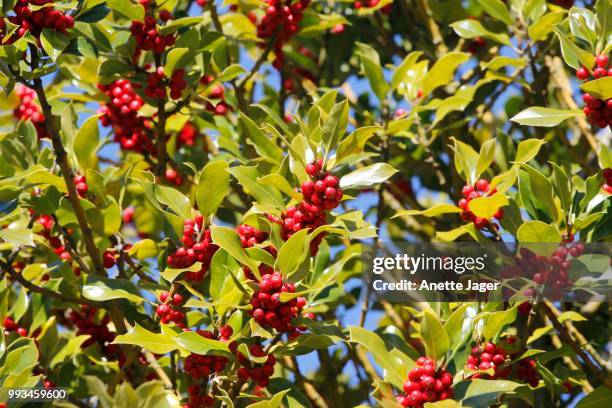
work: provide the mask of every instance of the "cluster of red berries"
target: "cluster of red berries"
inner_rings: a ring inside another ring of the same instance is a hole
[[[491,223],[489,219],[475,216],[469,209],[468,203],[473,199],[484,196],[491,196],[497,192],[496,188],[491,189],[488,181],[484,179],[479,179],[473,186],[469,185],[465,185],[462,189],[462,194],[465,198],[459,199],[458,206],[463,210],[460,215],[462,220],[466,222],[473,222],[477,229],[482,229],[491,226],[496,229],[498,228],[497,224]],[[499,220],[502,219],[504,214],[503,209],[500,208],[492,217]]]
[[[603,170],[602,174],[605,181],[604,180],[603,188],[608,194],[612,194],[612,168],[607,168]]]
[[[6,316],[3,321],[3,325],[6,333],[15,332],[20,336],[25,338],[28,334],[28,330],[26,328],[22,327],[19,326],[12,317],[8,316]]]
[[[135,52],[135,58],[143,51],[152,51],[157,54],[161,54],[167,47],[171,46],[175,43],[176,39],[173,34],[162,36],[157,29],[157,21],[153,15],[147,15],[143,21],[133,20],[131,24],[130,31],[134,37],[137,45]],[[163,22],[169,21],[173,18],[172,14],[166,10],[159,11],[159,19]],[[148,0],[140,1],[146,12],[150,5]]]
[[[85,198],[87,194],[88,190],[88,186],[86,181],[86,177],[83,175],[77,174],[73,176],[73,181],[75,185],[77,193],[78,194],[80,198]]]
[[[299,31],[299,24],[303,17],[303,12],[310,4],[311,0],[298,0],[294,2],[293,0],[267,0],[267,7],[264,16],[257,25],[257,36],[263,39],[272,38],[274,41],[274,50],[276,58],[273,64],[275,68],[280,69],[284,61],[284,53],[282,49],[285,43],[289,41],[291,37]]]
[[[589,122],[594,126],[601,128],[612,125],[612,99],[602,100],[586,92],[582,97],[585,104],[583,111]],[[609,58],[607,55],[598,55],[596,58],[596,66],[592,72],[592,76],[596,79],[612,76],[612,67],[608,68]],[[577,70],[576,75],[579,80],[587,80],[591,77],[591,73],[586,67],[582,67]]]
[[[43,227],[43,231],[39,234],[47,239],[55,254],[62,260],[67,261],[71,259],[71,256],[67,249],[66,249],[59,236],[52,235],[52,229],[55,223],[53,218],[51,216],[43,214],[38,217],[37,222]]]
[[[526,382],[531,386],[534,387],[538,386],[539,382],[539,377],[536,368],[537,364],[535,360],[530,358],[526,358],[519,361],[516,374],[518,378]]]
[[[515,264],[504,268],[501,274],[503,278],[511,278],[519,276],[528,277],[539,285],[546,285],[546,289],[551,293],[547,294],[557,297],[561,295],[564,290],[572,287],[573,283],[569,277],[568,272],[571,266],[571,261],[567,258],[570,256],[574,258],[581,256],[584,252],[584,245],[579,242],[575,243],[568,243],[560,245],[553,253],[550,257],[538,255],[526,248],[521,248],[520,252],[520,256],[515,259]]]
[[[214,403],[214,398],[209,395],[202,395],[202,387],[197,384],[193,384],[188,387],[189,399],[187,403],[182,405],[182,408],[201,408],[212,407]]]
[[[159,67],[153,72],[148,74],[147,81],[147,85],[143,92],[150,98],[162,99],[166,99],[166,88],[170,88],[170,97],[173,99],[180,99],[183,91],[186,88],[187,84],[184,78],[186,70],[182,69],[175,70],[169,80],[165,75],[163,67]]]
[[[155,151],[152,141],[147,134],[147,130],[152,128],[153,124],[151,120],[138,114],[139,109],[143,106],[144,102],[140,96],[133,91],[136,86],[126,79],[119,79],[107,85],[98,84],[98,89],[109,97],[109,102],[102,104],[98,112],[102,114],[100,120],[103,126],[112,126],[114,133],[114,139],[124,150],[134,150],[140,152],[145,152],[154,153]]]
[[[36,95],[35,91],[23,85],[19,84],[15,89],[20,101],[19,105],[13,110],[13,115],[17,120],[31,121],[35,128],[39,139],[49,137],[45,124],[45,117],[36,101]]]
[[[68,327],[76,326],[77,330],[77,335],[90,335],[91,337],[84,342],[81,347],[85,348],[90,346],[97,342],[103,347],[114,346],[114,345],[107,344],[115,340],[116,334],[110,331],[107,324],[111,322],[109,315],[105,313],[101,318],[97,318],[98,309],[87,305],[81,305],[80,310],[72,309],[66,312],[64,322]]]
[[[368,8],[372,8],[377,6],[380,2],[380,0],[368,0],[360,1],[358,0],[354,2],[353,6],[355,9]],[[392,9],[392,3],[389,3],[381,8],[381,11],[385,14],[390,14],[390,13]]]
[[[230,110],[230,106],[226,103],[224,98],[225,94],[224,91],[224,87],[220,84],[214,84],[207,92],[207,98],[220,101],[215,104],[211,102],[207,102],[206,109],[213,114],[223,116],[227,114]],[[200,83],[206,86],[210,85],[214,81],[214,77],[210,75],[205,75],[200,79]]]
[[[197,138],[199,134],[199,131],[195,124],[191,122],[187,122],[179,132],[178,131],[176,142],[178,146],[194,146],[196,142]]]
[[[168,292],[162,292],[159,297],[160,303],[156,309],[156,313],[160,318],[160,323],[165,324],[174,323],[181,328],[185,328],[185,313],[175,308],[182,306],[184,300],[183,295],[175,293],[170,300]]]
[[[265,241],[268,237],[268,233],[267,233],[247,224],[243,224],[238,226],[236,230],[239,236],[242,246],[246,248],[253,247]]]
[[[283,211],[279,220],[277,217],[268,217],[271,221],[279,223],[282,227],[281,234],[283,239],[287,240],[296,232],[302,229],[314,230],[318,227],[326,224],[326,213],[321,209],[315,205],[304,202],[302,202],[295,206],[292,206]],[[311,242],[311,248],[318,248],[318,246],[314,247]],[[319,234],[317,238],[321,237],[324,234]]]
[[[474,371],[482,370],[481,371],[492,369],[495,371],[492,375],[487,373],[475,373],[469,377],[475,379],[479,378],[488,379],[507,378],[511,370],[510,366],[503,366],[507,361],[508,354],[503,347],[494,344],[490,342],[486,342],[484,345],[473,347],[465,367],[469,370]]]
[[[249,346],[249,351],[251,355],[258,358],[267,356],[266,361],[262,364],[258,364],[251,361],[245,356],[237,350],[238,345],[235,342],[230,345],[230,349],[237,355],[237,359],[241,367],[237,371],[237,375],[240,380],[245,381],[250,379],[258,386],[264,388],[269,384],[269,378],[274,374],[274,366],[276,363],[276,358],[271,354],[267,354],[260,344],[254,344]]]
[[[403,385],[404,395],[396,397],[398,403],[405,407],[418,408],[422,408],[426,402],[433,402],[447,399],[453,397],[453,389],[451,388],[453,383],[453,376],[448,372],[442,369],[436,370],[435,363],[432,359],[425,357],[419,357],[416,361],[416,366],[408,374],[408,378]]]
[[[227,357],[208,355],[203,355],[192,353],[185,360],[185,370],[192,378],[196,380],[204,378],[208,378],[211,373],[218,373],[223,371],[228,361]],[[233,333],[233,329],[229,326],[222,326],[219,330],[219,335],[218,340],[227,342]],[[211,331],[203,330],[198,330],[197,333],[201,336],[208,339],[215,339],[214,335]]]
[[[60,10],[55,9],[53,6],[45,6],[54,2],[51,0],[18,0],[13,8],[14,15],[8,16],[9,22],[19,27],[8,41],[11,43],[22,37],[28,32],[37,38],[45,28],[55,30],[64,33],[75,25],[73,17]],[[1,31],[5,32],[5,28]]]
[[[274,272],[262,276],[261,281],[257,283],[258,288],[253,295],[250,303],[252,307],[250,314],[262,327],[270,327],[275,329],[279,332],[285,332],[290,333],[295,332],[296,328],[291,323],[292,319],[298,317],[306,304],[306,299],[303,297],[294,298],[286,302],[281,302],[281,293],[295,293],[295,284],[288,282],[284,282],[282,276],[279,272]]]
[[[326,224],[326,212],[337,207],[343,196],[343,191],[338,187],[339,181],[337,177],[323,171],[323,161],[320,159],[306,166],[306,171],[315,181],[309,180],[302,183],[301,188],[304,200],[296,205],[288,208],[281,213],[281,218],[270,215],[268,215],[268,219],[272,222],[280,224],[282,228],[281,233],[283,239],[287,240],[296,232],[303,229],[314,230],[318,227]],[[310,243],[311,253],[313,256],[318,250],[319,245],[326,234],[322,233],[316,236]]]
[[[343,191],[339,187],[339,178],[322,170],[323,160],[320,159],[306,166],[306,171],[311,178],[315,181],[309,180],[302,182],[301,189],[305,202],[319,207],[325,210],[332,210],[338,206],[343,196]]]
[[[187,268],[191,266],[196,262],[202,262],[202,268],[196,272],[189,272],[184,275],[187,280],[198,281],[202,279],[209,268],[212,258],[218,247],[212,242],[210,230],[208,229],[202,230],[203,222],[204,218],[198,214],[194,219],[186,220],[183,227],[183,235],[181,239],[183,245],[167,257],[167,264],[173,268]]]

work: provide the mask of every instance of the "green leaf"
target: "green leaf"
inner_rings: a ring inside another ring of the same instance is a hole
[[[595,96],[600,99],[605,100],[612,98],[612,76],[607,76],[601,78],[586,82],[580,85],[580,89]]]
[[[498,192],[491,196],[486,196],[478,197],[474,199],[469,201],[468,207],[472,213],[478,217],[489,219],[497,212],[499,208],[503,207],[509,204],[508,197],[507,199],[506,195]]]
[[[242,67],[238,64],[232,64],[223,70],[220,74],[216,76],[216,80],[220,82],[226,82],[236,78],[240,75],[248,72]]]
[[[143,20],[144,16],[144,8],[134,3],[128,1],[122,0],[107,0],[106,3],[111,10],[121,16],[130,20]]]
[[[422,51],[413,51],[405,57],[401,64],[395,69],[392,75],[391,83],[391,87],[394,91],[403,82],[405,78],[407,73],[414,65],[423,53]]]
[[[554,163],[551,163],[553,170],[553,177],[554,181],[553,186],[555,190],[556,194],[559,198],[561,202],[561,206],[564,211],[569,211],[571,204],[572,199],[570,189],[570,182],[568,177],[565,171],[561,167]]]
[[[357,43],[357,45],[360,50],[358,54],[360,58],[363,70],[367,76],[370,86],[380,101],[384,101],[389,88],[389,86],[384,77],[384,74],[376,51],[368,45],[361,43]],[[371,57],[372,53],[376,54],[375,58]]]
[[[143,239],[134,243],[130,249],[128,250],[128,254],[132,257],[139,260],[144,260],[148,258],[157,256],[159,253],[159,249],[156,242],[151,239]]]
[[[503,22],[507,25],[513,25],[514,21],[505,3],[500,0],[477,0],[478,4],[482,7],[485,12],[491,16]]]
[[[31,230],[24,228],[13,227],[9,226],[8,228],[0,229],[0,238],[5,241],[15,246],[25,245],[30,246],[34,246],[34,236]]]
[[[52,368],[58,364],[62,363],[71,359],[75,356],[81,352],[81,345],[92,336],[88,335],[79,335],[81,336],[74,337],[68,340],[68,341],[60,350],[60,351],[54,354],[53,357],[49,363],[49,367]]]
[[[326,153],[329,153],[337,148],[340,140],[346,131],[349,115],[349,105],[347,99],[335,104],[323,124],[322,129],[322,139]]]
[[[476,181],[476,164],[478,163],[479,155],[471,146],[453,137],[455,155],[454,158],[454,164],[457,171],[469,185],[473,185]]]
[[[517,232],[517,240],[521,243],[557,243],[561,242],[561,235],[556,226],[545,223],[541,221],[531,220],[532,221],[527,221],[520,226]]]
[[[584,116],[583,111],[578,109],[572,110],[565,110],[542,107],[531,107],[522,111],[510,119],[522,125],[546,127],[550,127],[557,126],[568,118]]]
[[[302,229],[292,235],[282,246],[279,251],[277,256],[275,269],[279,270],[285,277],[291,276],[310,254],[310,239],[308,239],[308,229]]]
[[[602,49],[605,47],[609,49],[609,46],[611,42],[610,39],[612,35],[612,10],[610,10],[610,0],[598,0],[595,6],[596,14],[599,22],[599,26],[601,31],[599,36],[599,40],[597,45],[597,49]]]
[[[177,215],[184,219],[188,219],[191,218],[191,204],[189,198],[174,188],[154,183],[152,185],[156,199],[163,205],[168,206]]]
[[[210,226],[212,241],[221,248],[228,252],[232,257],[242,264],[248,266],[255,275],[258,276],[258,268],[256,263],[250,258],[245,250],[242,246],[238,235],[235,230],[227,227],[215,226]]]
[[[579,402],[576,406],[576,408],[601,408],[608,407],[610,402],[612,399],[612,390],[605,385],[601,385],[583,398]]]
[[[449,231],[436,231],[436,237],[440,240],[446,242],[451,242],[464,235],[469,234],[473,238],[478,241],[482,237],[475,228],[473,223],[469,223],[461,226]]]
[[[269,174],[263,177],[257,179],[258,182],[263,184],[272,186],[288,196],[293,198],[297,200],[301,200],[302,196],[299,192],[297,192],[293,186],[289,182],[286,178],[280,175],[281,174]]]
[[[421,215],[427,217],[434,217],[443,214],[454,213],[458,213],[462,212],[462,209],[454,205],[450,204],[438,204],[430,208],[421,211],[417,210],[402,210],[396,213],[392,218],[404,216],[408,216]]]
[[[195,272],[201,270],[203,263],[197,262],[189,267],[185,268],[165,268],[163,272],[161,273],[161,277],[170,282],[172,282],[180,275],[185,272]]]
[[[239,166],[233,167],[228,170],[238,181],[245,189],[247,193],[252,195],[258,203],[284,209],[285,205],[279,192],[270,186],[261,184],[256,179],[257,175],[257,171],[256,167]]]
[[[597,19],[594,13],[586,8],[578,7],[572,7],[569,11],[568,19],[571,33],[578,39],[585,41],[589,45],[591,50],[595,50],[597,39]]]
[[[376,362],[384,371],[384,378],[398,389],[402,389],[403,384],[407,373],[411,367],[406,367],[398,363],[390,354],[383,340],[376,334],[366,329],[356,326],[348,326],[350,342],[359,344],[368,350]]]
[[[150,332],[137,324],[127,332],[129,333],[118,335],[112,343],[115,344],[130,344],[147,349],[153,353],[158,354],[165,354],[178,348],[177,344],[169,335]]]
[[[506,45],[510,46],[511,44],[509,37],[505,34],[494,33],[486,29],[479,21],[468,19],[455,22],[450,25],[460,37],[471,39],[477,37],[482,37]]]
[[[395,174],[397,170],[387,163],[376,163],[366,167],[360,168],[342,177],[340,181],[340,186],[345,189],[358,189],[371,187],[382,183]]]
[[[491,340],[497,337],[505,326],[512,323],[516,320],[518,306],[513,306],[513,307],[503,311],[493,312],[489,314],[486,320],[483,330],[483,335],[487,340]]]
[[[436,361],[444,355],[450,346],[448,335],[438,317],[434,312],[429,309],[425,309],[421,320],[420,331],[420,335],[425,346],[426,351],[426,355]]]
[[[283,400],[288,392],[290,392],[290,388],[285,390],[281,391],[274,395],[270,400],[257,402],[249,405],[247,408],[277,408],[281,406]]]
[[[98,160],[97,155],[97,151],[99,140],[98,115],[94,115],[89,117],[78,129],[75,136],[73,148],[76,157],[82,170],[97,168]]]
[[[83,296],[88,299],[98,301],[104,301],[114,299],[126,299],[134,302],[139,304],[145,300],[139,296],[122,289],[114,289],[100,283],[93,285],[87,285],[83,286],[82,291]]]
[[[192,331],[189,331],[181,333],[173,339],[179,346],[193,353],[204,355],[221,355],[230,354],[230,352],[227,343],[217,340],[206,338]]]
[[[500,394],[510,392],[524,385],[522,384],[505,380],[492,380],[472,379],[469,383],[462,402],[462,407],[468,408],[474,408],[487,407],[497,400]]]
[[[183,68],[189,63],[192,58],[192,52],[187,48],[172,48],[168,53],[166,58],[166,62],[164,66],[164,72],[166,76],[170,78],[175,70]]]
[[[282,149],[275,144],[270,138],[266,136],[253,120],[252,120],[247,116],[240,112],[239,120],[242,126],[251,140],[250,141],[260,155],[264,157],[267,157],[279,163],[282,161],[283,154]]]
[[[69,42],[68,37],[64,34],[56,30],[46,28],[42,30],[40,37],[41,44],[47,55],[54,61],[59,57],[64,49],[68,46]]]
[[[541,148],[546,142],[545,140],[541,139],[526,139],[528,140],[521,141],[518,146],[516,156],[514,161],[518,163],[525,163],[531,160],[536,157],[539,152]]]
[[[343,163],[344,159],[353,155],[363,154],[367,141],[382,127],[374,125],[376,126],[367,126],[356,129],[340,142],[336,151],[335,162],[336,165]]]
[[[468,60],[470,56],[470,53],[456,52],[449,52],[435,62],[423,80],[422,85],[422,92],[423,96],[429,95],[432,91],[441,86],[444,86],[450,83],[454,76],[455,71],[460,65]]]
[[[556,11],[545,14],[542,16],[528,27],[528,35],[534,42],[546,40],[549,35],[553,32],[554,25],[560,23],[563,19],[565,17],[566,11]]]
[[[523,58],[514,58],[506,56],[497,56],[490,60],[491,61],[481,63],[483,69],[486,69],[496,71],[502,68],[509,66],[520,67],[524,67],[528,62]]]
[[[553,29],[560,42],[562,54],[565,61],[568,65],[575,69],[579,69],[581,66],[592,67],[595,65],[595,56],[590,52],[583,50],[567,37],[565,33],[561,31],[560,27],[558,25]]]
[[[490,139],[482,144],[479,154],[478,161],[476,167],[476,178],[478,178],[485,170],[489,168],[494,159],[495,152],[496,146],[496,139]]]
[[[461,408],[461,404],[459,402],[449,399],[445,399],[447,400],[443,400],[434,402],[427,402],[424,404],[424,408]]]
[[[554,193],[552,184],[548,178],[532,167],[526,164],[522,167],[527,170],[529,174],[530,186],[531,191],[537,194],[537,200],[542,203],[543,207],[541,210],[545,212],[552,220],[557,221],[559,218],[559,212],[557,207],[557,203],[554,198]]]
[[[200,212],[205,218],[215,213],[229,192],[230,182],[230,175],[227,170],[229,166],[228,163],[222,160],[218,160],[207,163],[200,174],[198,180],[198,184],[196,192],[196,201]]]

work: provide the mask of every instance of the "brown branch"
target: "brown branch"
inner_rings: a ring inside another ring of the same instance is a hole
[[[295,376],[295,380],[298,386],[302,388],[310,401],[315,407],[324,408],[328,408],[328,404],[317,390],[315,384],[301,373],[299,366],[295,357],[284,356],[281,361]]]
[[[551,322],[555,329],[559,334],[564,343],[568,344],[576,353],[580,357],[581,363],[605,385],[609,388],[612,388],[612,378],[605,368],[597,366],[589,353],[586,352],[583,345],[579,344],[571,335],[567,327],[558,320],[557,317],[553,311],[546,303],[542,302],[539,307]]]
[[[0,260],[0,267],[11,276],[11,278],[20,283],[24,287],[28,289],[32,292],[34,292],[56,299],[66,302],[80,304],[84,304],[95,307],[100,307],[100,303],[95,301],[84,298],[77,298],[61,293],[56,292],[47,288],[36,285],[26,279],[19,273],[14,270],[12,266],[4,261]]]
[[[60,136],[55,126],[52,113],[40,77],[34,80],[34,89],[36,93],[45,118],[45,124],[51,139],[54,151],[56,156],[56,160],[66,184],[68,194],[68,198],[73,208],[78,223],[81,230],[86,249],[93,263],[95,274],[104,275],[104,269],[101,257],[93,237],[93,232],[88,222],[85,211],[80,202],[74,181],[74,173],[68,161],[67,154]],[[36,55],[36,47],[31,54]]]
[[[166,125],[167,115],[165,109],[165,98],[159,98],[157,102],[157,120],[155,133],[156,137],[157,161],[156,174],[160,183],[165,177],[166,166],[168,159],[166,141]],[[161,66],[161,59],[159,55],[156,55],[155,60],[155,65],[158,70]]]

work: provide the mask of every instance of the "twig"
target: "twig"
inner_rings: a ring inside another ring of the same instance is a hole
[[[78,298],[56,292],[47,288],[38,286],[24,278],[21,274],[16,272],[11,265],[0,259],[0,267],[14,279],[24,287],[34,292],[66,302],[80,304],[84,304],[95,307],[99,307],[101,303],[84,298]]]
[[[167,117],[165,109],[165,98],[159,98],[157,102],[157,115],[158,117],[156,125],[156,141],[157,161],[156,174],[160,181],[164,178],[166,169],[167,158],[166,135],[166,121]],[[161,65],[161,57],[157,54],[155,57],[155,65],[158,70]]]
[[[50,105],[49,105],[40,77],[33,80],[34,89],[36,93],[45,118],[45,125],[50,136],[56,157],[56,161],[59,166],[67,188],[68,198],[72,206],[83,236],[85,246],[94,266],[95,273],[99,275],[104,275],[104,269],[101,256],[95,243],[93,236],[93,232],[89,224],[84,210],[80,202],[74,181],[74,174],[68,160],[67,154],[62,141],[61,137],[56,129]],[[35,68],[38,63],[38,52],[36,47],[31,44],[30,47],[32,59],[32,64]]]
[[[583,349],[583,345],[580,345],[570,334],[566,326],[560,322],[555,314],[546,303],[543,302],[539,304],[540,308],[549,319],[563,341],[569,345],[576,353],[580,358],[581,363],[585,365],[601,382],[609,388],[612,388],[612,379],[607,371],[605,367],[598,367],[593,361],[590,355]]]

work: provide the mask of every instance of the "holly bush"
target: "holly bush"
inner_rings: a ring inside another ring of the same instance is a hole
[[[612,2],[564,0],[317,0],[139,0],[2,0],[0,14],[0,85],[3,91],[0,142],[0,319],[0,387],[65,388],[70,398],[54,403],[66,407],[368,407],[609,407],[612,402],[610,367],[610,305],[604,297],[587,302],[565,302],[527,297],[498,301],[392,303],[385,298],[371,299],[361,252],[382,242],[549,242],[557,248],[547,256],[526,253],[520,268],[528,271],[525,294],[534,293],[533,284],[548,284],[557,294],[610,278],[582,278],[569,272],[579,258],[591,270],[609,271],[609,261],[584,257],[585,244],[612,240],[610,126],[612,122]]]

